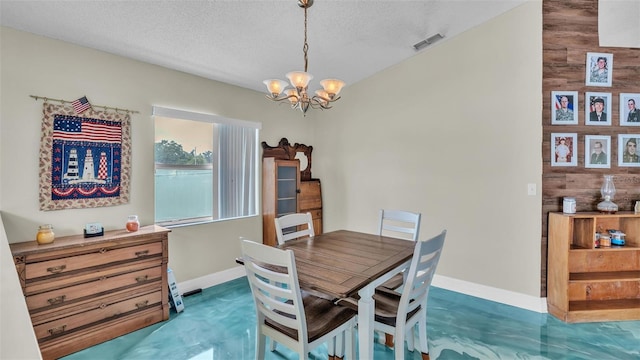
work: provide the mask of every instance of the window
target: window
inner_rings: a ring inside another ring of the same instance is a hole
[[[166,226],[198,223],[233,218],[258,215],[258,163],[259,158],[258,139],[259,123],[225,118],[215,115],[192,112],[153,106],[155,128],[155,222]]]

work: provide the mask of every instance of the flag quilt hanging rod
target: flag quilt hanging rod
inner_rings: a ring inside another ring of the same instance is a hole
[[[109,109],[110,110],[115,110],[116,112],[121,111],[128,113],[140,113],[139,111],[126,109],[121,108],[98,105],[91,104],[91,107],[95,107],[104,109],[105,111]],[[55,99],[47,97],[32,95],[29,96],[33,98],[37,101],[37,100],[42,99],[46,101],[56,101],[61,103],[65,103],[72,104],[75,102],[61,99]]]

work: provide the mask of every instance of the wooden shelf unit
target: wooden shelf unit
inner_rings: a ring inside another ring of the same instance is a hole
[[[571,214],[549,213],[548,246],[548,268],[547,301],[549,313],[566,322],[583,322],[633,320],[640,320],[640,215],[632,212],[621,212],[614,214],[603,214],[594,212]],[[595,232],[604,233],[609,229],[620,230],[626,234],[625,245],[594,248]]]
[[[106,231],[103,236],[88,238],[78,235],[56,238],[52,244],[39,245],[34,241],[9,244],[43,359],[55,359],[142,328],[169,318],[167,271],[168,255],[168,229],[152,225],[143,227],[136,232],[129,233],[125,230]]]

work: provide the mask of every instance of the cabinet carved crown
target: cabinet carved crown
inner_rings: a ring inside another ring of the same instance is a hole
[[[269,146],[266,142],[262,141],[263,154],[263,158],[268,157],[284,160],[291,160],[298,159],[300,162],[300,181],[306,181],[311,180],[311,154],[314,147],[296,143],[292,147],[287,138],[282,138],[277,146]]]

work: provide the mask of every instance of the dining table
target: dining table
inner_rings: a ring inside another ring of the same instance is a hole
[[[414,241],[347,230],[337,230],[305,238],[288,241],[278,247],[285,249],[291,249],[294,253],[300,289],[323,294],[330,298],[337,299],[358,295],[358,347],[360,359],[373,359],[375,303],[373,297],[375,288],[409,266],[415,247]]]

